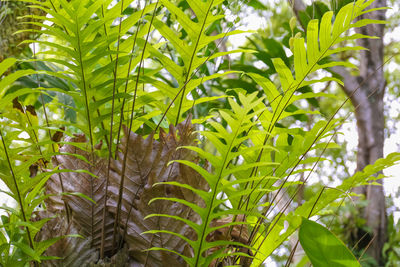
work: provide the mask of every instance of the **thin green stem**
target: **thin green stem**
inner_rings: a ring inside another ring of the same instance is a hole
[[[121,8],[120,12],[119,23],[117,43],[117,52],[115,61],[115,65],[113,71],[113,78],[112,103],[110,117],[110,131],[109,138],[108,155],[107,172],[105,189],[104,198],[104,202],[102,218],[101,240],[100,253],[100,259],[104,258],[105,234],[106,215],[107,207],[108,190],[111,165],[113,141],[113,130],[114,114],[115,96],[117,76],[120,44],[121,32],[122,22],[122,18],[121,14],[123,13],[124,2],[125,1],[121,0]],[[114,231],[113,236],[116,236],[116,233]]]
[[[222,178],[222,174],[224,170],[230,163],[226,161],[233,148],[233,144],[236,138],[240,132],[241,126],[245,118],[247,113],[243,112],[242,116],[238,122],[238,126],[232,134],[232,138],[231,141],[227,147],[226,153],[223,158],[223,162],[219,171],[216,179],[214,188],[212,188],[212,194],[210,197],[211,200],[210,203],[207,203],[207,214],[205,219],[202,223],[202,227],[201,234],[199,237],[200,242],[198,250],[196,254],[195,265],[196,267],[199,266],[199,262],[201,254],[202,246],[204,242],[206,237],[205,235],[206,231],[209,226],[210,222],[210,216],[214,209],[213,205],[215,200],[218,193],[217,189]]]
[[[127,134],[126,148],[125,148],[122,167],[120,184],[119,187],[117,207],[115,216],[114,225],[114,232],[112,244],[114,252],[114,246],[116,241],[116,237],[117,227],[119,220],[121,211],[121,207],[123,195],[125,178],[126,166],[131,129],[133,124],[134,116],[135,105],[137,97],[137,93],[141,70],[144,59],[145,52],[149,39],[151,31],[151,26],[153,23],[156,13],[159,2],[159,0],[157,0],[152,17],[151,18],[149,29],[146,38],[144,45],[143,50],[138,68],[138,73],[136,81],[133,99],[131,112],[130,117],[130,122]]]
[[[196,57],[197,52],[197,48],[199,44],[201,37],[202,37],[205,26],[208,16],[209,13],[213,4],[214,0],[212,0],[208,8],[203,22],[200,30],[199,35],[196,41],[190,61],[185,80],[180,101],[177,115],[176,119],[175,126],[178,124],[180,116],[181,110],[185,96],[186,90],[186,85],[191,75],[191,70],[194,58]]]
[[[87,118],[89,135],[90,143],[90,171],[92,171],[92,167],[94,163],[94,146],[92,128],[91,115],[90,117],[91,112],[90,111],[89,98],[87,90],[88,90],[86,82],[84,66],[83,65],[83,59],[81,45],[80,29],[78,28],[79,22],[77,15],[75,18],[76,22],[76,32],[75,32],[77,39],[77,43],[79,59],[79,66],[81,73],[83,89],[82,87],[85,102],[85,106]],[[91,227],[91,246],[93,246],[94,238],[93,240],[94,234],[94,210],[95,204],[91,203],[91,219],[90,223]],[[93,194],[94,190],[93,179],[94,178],[90,177],[90,198],[93,199]]]
[[[5,154],[10,171],[13,181],[17,196],[18,200],[18,203],[20,207],[22,216],[24,222],[29,223],[27,219],[26,213],[24,208],[24,204],[19,188],[15,172],[14,172],[10,157],[8,152],[8,148],[5,142],[4,136],[2,131],[0,128],[0,138],[1,138],[4,149]],[[26,227],[27,236],[30,248],[34,251],[34,246],[29,227]],[[36,265],[38,264],[35,260],[34,264]]]

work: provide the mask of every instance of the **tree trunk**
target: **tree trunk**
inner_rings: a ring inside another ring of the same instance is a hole
[[[358,32],[367,35],[379,37],[381,39],[360,39],[357,44],[369,49],[360,52],[359,77],[351,76],[347,70],[341,67],[336,67],[332,69],[342,76],[344,81],[344,85],[343,89],[350,98],[355,109],[355,114],[357,122],[358,136],[357,171],[363,170],[365,166],[372,164],[378,159],[383,157],[384,135],[384,106],[383,99],[386,83],[382,66],[384,59],[384,46],[383,42],[384,30],[384,25],[380,24],[370,24],[359,29]],[[363,212],[363,216],[366,221],[366,225],[371,229],[373,235],[367,251],[367,253],[375,259],[379,265],[382,263],[382,249],[387,237],[387,221],[385,201],[383,186],[373,185],[369,185],[355,189],[357,193],[364,194],[368,202],[367,206]],[[362,18],[374,19],[381,20],[385,20],[385,10],[379,10],[363,15]],[[376,8],[386,6],[386,0],[376,0],[369,8]],[[296,0],[292,6],[297,16],[300,10],[297,8],[305,6],[295,2],[299,2],[302,0]],[[382,180],[377,181],[382,184]]]
[[[384,106],[383,99],[386,83],[384,76],[383,66],[384,58],[384,46],[383,42],[384,30],[384,25],[371,24],[358,30],[359,33],[380,37],[380,39],[360,39],[358,44],[368,49],[360,52],[360,74],[356,79],[357,83],[345,79],[345,90],[348,95],[359,86],[361,88],[350,98],[355,108],[355,115],[357,120],[358,138],[357,171],[361,170],[369,164],[373,164],[376,160],[383,157],[384,135]],[[382,249],[387,237],[387,221],[385,201],[383,186],[373,185],[370,185],[358,188],[354,191],[365,195],[368,202],[363,215],[366,221],[366,225],[372,230],[373,235],[373,239],[371,244],[367,251],[379,264],[382,263]],[[362,18],[385,20],[385,10],[365,14]],[[382,7],[386,5],[386,0],[377,0],[371,6],[371,8]],[[379,180],[379,184],[383,184],[383,180]]]

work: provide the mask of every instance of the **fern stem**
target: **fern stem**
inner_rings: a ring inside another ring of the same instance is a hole
[[[154,130],[154,132],[156,132],[160,126],[162,122],[165,118],[168,112],[179,96],[180,94],[186,86],[193,78],[197,73],[201,67],[205,65],[209,60],[213,54],[214,53],[210,53],[205,60],[201,63],[200,67],[197,68],[191,76],[184,84],[179,90],[177,94],[175,96],[171,101],[171,102],[166,109],[161,118],[159,122]],[[216,51],[222,42],[226,37],[229,32],[229,29],[228,31],[224,33],[224,37],[221,40],[216,46],[216,48],[212,51],[214,52]],[[231,26],[230,30],[232,28]]]
[[[274,110],[273,115],[271,119],[274,122],[269,125],[264,141],[264,145],[267,143],[276,124],[280,118],[282,114],[288,105],[294,94],[299,88],[301,84],[311,72],[311,71],[316,65],[325,55],[333,45],[337,39],[342,34],[338,34],[325,49],[317,59],[305,73],[301,78],[300,82],[296,86],[296,87],[292,89],[292,85],[297,81],[295,80],[289,85],[287,90],[283,94],[278,103],[278,107],[280,107],[283,100],[286,94],[292,91],[288,99],[281,109]],[[258,154],[257,163],[261,158],[261,156],[264,150],[263,147]],[[254,192],[254,190],[251,191],[245,202],[249,201],[251,196]],[[259,181],[254,188],[255,189],[262,181]],[[256,171],[259,167],[254,167],[253,170]],[[282,188],[287,180],[287,178],[281,186]],[[276,197],[275,194],[273,201]],[[270,205],[267,209],[270,209]],[[247,187],[248,182],[245,186]]]
[[[233,26],[233,25],[229,27],[229,28],[224,34],[223,38],[219,41],[214,49],[201,64],[200,67],[198,67],[190,77],[183,85],[175,96],[171,101],[171,102],[166,109],[161,118],[159,122],[154,130],[154,132],[156,132],[160,126],[162,122],[165,118],[168,112],[179,96],[180,94],[186,86],[192,79],[195,76],[202,66],[204,66],[209,60],[213,54],[219,47],[226,37],[230,30],[232,30]]]
[[[134,39],[131,50],[131,54],[128,66],[127,74],[125,84],[124,92],[126,95],[128,86],[130,73],[131,71],[133,56],[134,48],[135,48],[138,35],[140,27],[140,23],[143,19],[143,17],[148,0],[146,0],[143,9],[142,8],[141,18],[138,24],[137,30],[136,30]],[[120,140],[120,135],[122,127],[122,125],[124,117],[124,109],[126,101],[125,97],[124,99],[123,97],[122,104],[120,114],[120,118],[118,130],[117,132],[116,145],[118,147]],[[117,158],[117,150],[114,157]]]
[[[89,171],[92,172],[94,161],[94,147],[93,140],[92,125],[90,113],[90,109],[87,89],[88,89],[86,84],[85,73],[83,65],[82,53],[81,44],[80,29],[78,28],[79,24],[77,14],[75,18],[76,20],[76,31],[77,43],[79,58],[79,62],[83,86],[82,90],[84,96],[88,127],[90,143],[90,166]],[[90,221],[91,229],[91,237],[95,236],[94,235],[94,209],[95,205],[91,202],[91,223]],[[90,198],[93,199],[93,190],[94,192],[93,183],[93,179],[94,178],[90,177]],[[94,241],[92,237],[91,242],[92,247]]]
[[[319,133],[314,139],[312,143],[300,159],[298,159],[296,163],[292,168],[290,172],[285,179],[284,183],[282,183],[278,191],[282,190],[284,184],[292,174],[301,161],[304,159],[305,155],[309,152],[311,148],[326,130],[328,126],[332,121],[334,117],[360,88],[366,82],[380,69],[389,61],[390,61],[392,57],[387,60],[372,73],[355,89],[352,92],[343,102],[336,110],[333,115],[332,114],[327,123]],[[268,235],[272,230],[283,215],[283,214],[289,206],[292,201],[299,191],[298,187],[293,194],[290,199],[285,205],[279,212],[278,218],[276,219],[274,224],[269,228],[267,232],[259,246],[259,249],[263,243]],[[309,178],[314,171],[318,163],[327,149],[328,145],[332,140],[337,133],[337,128],[334,132],[320,154],[317,161],[314,164],[307,177],[304,182],[305,184]],[[251,237],[254,236],[254,232],[259,230],[255,229],[259,229],[259,222],[257,222],[256,226],[251,234]],[[380,89],[378,88],[372,92],[367,96],[369,97],[376,93]],[[351,114],[349,111],[349,114],[344,118],[341,121],[347,120]],[[360,105],[359,103],[355,108],[356,111]],[[253,242],[255,242],[263,235],[261,235]],[[264,216],[268,216],[268,213],[265,213]],[[310,212],[309,218],[311,215],[312,209]],[[249,238],[250,241],[253,238]]]
[[[293,257],[299,243],[299,241],[298,239],[288,258],[286,262],[285,267],[289,267],[291,262],[292,262]],[[308,218],[310,218],[313,210],[315,207],[320,198],[321,198],[322,194],[326,187],[324,186],[321,191],[316,200],[314,203],[313,207],[312,207],[308,216]]]
[[[240,126],[242,125],[244,118],[246,114],[243,114],[238,123],[239,126],[236,128],[234,134],[232,135],[232,139],[229,145],[223,158],[223,162],[219,171],[215,185],[213,189],[211,190],[213,191],[210,203],[207,207],[207,212],[206,219],[202,222],[203,228],[201,232],[201,234],[199,238],[200,241],[199,246],[197,253],[195,253],[196,257],[195,262],[195,267],[199,266],[199,261],[200,259],[203,242],[204,242],[206,237],[205,234],[207,228],[209,227],[210,219],[209,220],[212,210],[213,212],[213,206],[214,202],[216,199],[218,186],[222,178],[222,174],[224,170],[228,165],[227,159],[232,150],[235,139],[238,135],[239,134]]]
[[[19,205],[20,205],[22,217],[24,222],[28,223],[27,217],[25,212],[24,205],[21,194],[19,188],[16,176],[13,169],[11,161],[5,141],[1,128],[0,129],[0,138],[1,138],[4,149],[5,155],[10,169],[11,175],[13,179],[14,184],[17,195]],[[28,239],[29,245],[32,250],[34,250],[34,246],[30,231],[28,226],[26,226],[27,237]],[[34,265],[37,266],[37,262],[35,260]]]
[[[24,104],[21,104],[23,111],[24,114],[28,122],[29,127],[33,129],[32,131],[33,135],[33,138],[30,139],[34,142],[32,143],[36,143],[36,148],[38,149],[39,153],[42,157],[42,158],[44,157],[40,146],[38,145],[39,141],[39,140],[35,131],[33,128],[33,125],[30,119],[25,106]]]
[[[109,139],[108,141],[107,132],[106,134],[105,132],[103,137],[106,143],[108,149],[109,143]],[[102,115],[99,108],[96,109],[96,110],[98,117],[101,117]],[[105,126],[104,122],[102,121],[101,120],[100,124],[102,128],[103,129],[105,130],[106,129]],[[92,96],[93,103],[94,102],[96,102],[97,101],[95,96]]]
[[[302,156],[296,163],[289,174],[286,176],[285,182],[292,174],[301,161],[304,159],[305,155],[309,152],[311,148],[326,130],[328,126],[332,121],[334,117],[360,88],[380,69],[388,62],[393,58],[393,56],[388,59],[372,73],[356,88],[352,92],[334,112],[329,119],[327,123],[314,140],[307,150]],[[313,172],[315,170],[316,166],[322,157],[326,150],[329,144],[337,133],[337,128],[332,135],[320,154],[318,160],[314,164],[307,177],[304,182],[305,184]],[[299,191],[298,187],[290,199],[289,203],[286,203],[284,209],[280,210],[279,214],[283,214]],[[262,243],[265,241],[266,237],[272,230],[282,215],[280,215],[273,226],[269,230],[267,234],[263,239],[259,247],[261,247]],[[376,88],[375,90],[368,95],[368,98],[377,92],[380,88]],[[341,120],[346,121],[352,113],[350,111],[347,116]],[[355,106],[355,110],[359,108],[360,104]],[[280,186],[279,190],[282,190],[283,185]],[[269,216],[266,213],[265,216]]]
[[[52,135],[51,133],[50,126],[50,125],[46,108],[42,92],[40,92],[40,102],[42,106],[46,124],[47,128],[47,132],[49,136],[50,140]],[[65,210],[68,224],[70,221],[70,209],[64,199],[63,201]],[[66,192],[65,191],[62,177],[60,173],[57,174],[59,180],[62,193]],[[33,44],[33,58],[36,59],[36,46],[37,45]],[[36,74],[36,78],[39,88],[40,86],[40,80],[38,74]],[[53,153],[56,153],[56,151],[53,144],[51,146]],[[53,157],[56,162],[58,166],[59,164],[57,157]],[[52,5],[54,10],[56,11],[56,9],[52,2],[53,1],[50,1],[51,5]],[[34,65],[35,64],[37,70],[37,62],[35,59]]]
[[[178,111],[176,119],[175,126],[177,125],[179,121],[182,104],[184,100],[186,89],[186,83],[187,85],[189,79],[191,76],[191,70],[194,58],[196,57],[197,48],[198,46],[203,33],[208,16],[209,13],[213,4],[214,0],[212,0],[208,8],[203,22],[199,34],[198,38],[197,38],[195,46],[192,54],[187,72],[185,80],[183,87],[181,98],[179,105]]]
[[[108,156],[107,171],[105,190],[104,199],[104,204],[102,218],[101,240],[100,253],[100,259],[104,258],[105,234],[106,212],[108,192],[109,181],[111,165],[112,152],[113,136],[114,109],[115,101],[115,96],[118,65],[119,53],[120,46],[121,30],[122,17],[120,15],[119,20],[119,27],[117,43],[117,52],[115,62],[115,66],[113,72],[114,82],[113,80],[112,100],[112,104],[110,118],[110,133],[108,150],[109,154]],[[122,14],[125,1],[121,0],[121,7],[120,14]],[[115,232],[113,236],[116,236]],[[114,243],[114,237],[113,239],[113,245]]]
[[[297,84],[296,88],[291,89],[292,85],[295,81],[295,79],[292,83],[284,93],[284,95],[289,92],[292,91],[288,99],[281,109],[274,110],[273,116],[271,121],[274,121],[270,125],[268,129],[268,133],[271,133],[276,124],[293,96],[295,92],[314,67],[330,48],[334,42],[340,35],[336,36],[331,45],[328,45],[326,49],[322,53],[319,58],[315,61],[303,76],[299,83]],[[249,241],[254,237],[254,235],[258,230],[261,224],[261,219],[258,220],[250,236]],[[294,170],[294,167],[290,173],[283,182],[280,187],[277,194],[274,195],[272,202],[274,202],[278,194],[281,190],[288,179],[290,175]],[[250,197],[254,191],[254,190],[249,194],[245,202],[246,203],[246,211],[247,207],[249,200],[250,202]],[[263,153],[263,149],[261,149],[257,160],[258,162],[262,153]],[[281,107],[280,103],[283,101],[284,97],[283,95],[279,102],[278,107]],[[265,136],[264,145],[269,138],[269,135]],[[267,207],[265,214],[267,213],[271,206]],[[302,159],[311,147],[312,144],[305,154],[301,158],[298,162]],[[328,126],[331,120],[327,123],[326,127]],[[313,143],[318,139],[318,136]],[[353,12],[351,16],[353,19]],[[254,168],[253,171],[257,169],[258,168]],[[246,187],[249,186],[247,182]],[[256,197],[257,200],[260,197]],[[262,183],[260,181],[258,184]],[[272,230],[270,229],[269,233]],[[252,186],[254,188],[253,183]],[[276,115],[276,120],[275,118]],[[265,240],[266,236],[264,239]]]
[[[145,52],[151,30],[151,26],[153,23],[156,13],[157,8],[160,0],[157,0],[151,19],[149,28],[144,45],[143,50],[138,68],[138,72],[135,87],[132,106],[130,118],[129,128],[127,134],[127,144],[124,153],[121,175],[121,179],[119,187],[118,199],[117,206],[114,223],[114,229],[112,245],[112,249],[114,252],[115,246],[117,229],[117,225],[119,221],[120,214],[124,188],[125,173],[126,169],[126,165],[130,136],[131,131],[134,118],[135,102],[136,102],[138,85],[140,76],[140,72],[144,59]]]

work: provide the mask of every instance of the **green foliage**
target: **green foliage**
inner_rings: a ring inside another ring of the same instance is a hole
[[[293,56],[288,58],[281,44],[268,38],[260,38],[268,50],[254,54],[270,68],[265,73],[248,66],[237,66],[231,71],[220,72],[210,71],[216,60],[235,52],[255,52],[242,49],[231,51],[216,51],[217,43],[225,37],[242,31],[218,32],[224,17],[221,13],[222,0],[196,0],[178,1],[162,0],[140,7],[133,1],[90,0],[28,1],[49,16],[32,15],[38,22],[33,22],[41,36],[38,40],[24,41],[37,43],[44,49],[33,59],[22,63],[27,68],[5,76],[0,82],[1,135],[0,176],[9,189],[8,193],[18,204],[3,221],[4,232],[0,232],[3,266],[19,257],[25,260],[21,263],[44,261],[46,250],[63,236],[38,241],[37,233],[50,218],[35,217],[35,212],[47,206],[47,198],[58,198],[61,207],[47,207],[65,215],[68,221],[78,217],[71,218],[68,197],[89,202],[90,211],[84,216],[90,216],[86,245],[101,238],[101,245],[90,244],[90,249],[99,250],[100,258],[104,258],[105,242],[109,242],[111,256],[120,246],[115,244],[120,236],[126,236],[129,217],[124,198],[134,191],[126,173],[131,166],[127,165],[128,144],[131,133],[146,136],[146,154],[162,145],[153,139],[159,136],[164,145],[172,140],[184,139],[184,131],[175,134],[171,125],[169,137],[165,135],[168,125],[181,123],[190,113],[199,114],[193,121],[198,124],[198,138],[201,144],[179,147],[178,153],[195,154],[196,158],[170,157],[176,159],[161,168],[147,157],[137,165],[166,170],[168,166],[190,167],[201,176],[209,190],[204,190],[184,182],[164,180],[153,185],[154,192],[164,192],[159,188],[167,188],[165,196],[154,195],[149,205],[173,202],[187,206],[195,215],[189,218],[159,213],[147,214],[146,220],[169,218],[188,225],[194,235],[169,230],[165,225],[154,223],[158,228],[139,234],[170,235],[189,244],[190,253],[183,254],[166,246],[147,248],[151,252],[177,253],[189,266],[206,266],[219,263],[258,266],[300,227],[302,219],[318,214],[335,201],[346,197],[352,188],[373,180],[376,173],[400,160],[400,154],[392,154],[346,179],[335,189],[325,189],[293,210],[289,206],[305,182],[294,179],[294,175],[310,172],[314,169],[298,169],[299,165],[316,167],[326,149],[336,147],[330,141],[342,119],[322,119],[307,129],[291,125],[293,118],[303,120],[309,114],[319,115],[318,111],[299,108],[301,101],[307,101],[318,108],[315,98],[331,96],[311,90],[315,83],[331,81],[341,83],[337,78],[328,76],[315,80],[310,77],[318,71],[335,66],[355,67],[350,62],[332,61],[330,56],[336,53],[363,49],[345,41],[371,37],[358,34],[346,35],[354,28],[382,21],[354,20],[366,11],[371,1],[358,0],[341,8],[336,15],[331,11],[321,13],[321,19],[309,20],[305,39],[295,33],[291,39]],[[81,192],[64,192],[61,171],[90,174],[82,185],[91,194],[85,195]],[[227,81],[233,97],[210,93],[205,84],[213,80],[224,81],[224,75],[244,74],[245,82]],[[226,107],[217,109],[211,116],[202,116],[195,106],[226,98]],[[89,166],[81,170],[64,169],[56,157],[73,157]],[[42,190],[51,176],[59,178],[61,192],[57,196],[49,195]],[[71,136],[78,132],[88,139],[88,145],[59,138],[62,134]],[[10,58],[0,63],[0,75],[17,62]],[[73,153],[60,152],[59,147],[62,143],[77,147]],[[107,211],[114,216],[114,227],[105,229]],[[183,191],[182,197],[169,197],[169,187]],[[310,230],[312,222],[303,222],[303,233]],[[111,172],[118,168],[118,177],[110,182]],[[278,198],[282,193],[291,196],[286,203]],[[201,202],[185,197],[190,190]],[[109,188],[118,198],[107,200]],[[127,217],[125,226],[116,225],[123,216]],[[149,190],[150,183],[145,182],[138,190]],[[320,230],[332,242],[340,242]],[[313,253],[308,255],[311,261],[315,260]],[[103,217],[93,217],[101,212]],[[255,1],[256,8],[262,5]],[[13,112],[4,112],[9,107]]]
[[[260,113],[254,114],[248,109],[249,118],[258,117],[255,121],[261,124],[263,130],[259,131],[256,127],[249,127],[246,122],[239,118],[233,119],[227,115],[220,114],[227,123],[232,132],[228,132],[216,123],[211,124],[214,129],[213,134],[207,133],[202,133],[214,146],[221,158],[213,158],[211,154],[197,148],[188,148],[197,152],[199,156],[208,159],[213,167],[213,175],[191,162],[183,162],[198,171],[211,187],[207,197],[203,192],[196,192],[206,201],[206,213],[198,207],[190,206],[203,218],[202,223],[208,225],[211,220],[225,214],[243,214],[252,218],[250,212],[256,211],[263,205],[272,204],[260,202],[263,195],[275,191],[280,191],[283,187],[292,185],[287,180],[296,167],[310,150],[315,148],[314,144],[330,130],[334,128],[336,121],[318,122],[310,132],[293,134],[295,131],[284,128],[275,127],[278,121],[297,113],[307,113],[302,110],[288,112],[287,107],[298,99],[317,96],[312,93],[295,96],[295,92],[300,88],[317,82],[332,81],[342,83],[333,77],[325,77],[319,80],[305,80],[309,74],[320,69],[341,65],[351,67],[355,66],[347,62],[331,61],[327,63],[319,64],[322,60],[335,53],[350,50],[358,50],[363,48],[350,46],[336,47],[334,46],[346,40],[369,37],[357,34],[345,37],[340,37],[353,27],[358,27],[374,21],[363,20],[353,23],[353,19],[362,14],[370,2],[358,1],[354,4],[350,4],[341,9],[332,25],[333,12],[325,13],[320,24],[318,20],[310,21],[307,28],[307,47],[303,38],[295,37],[293,42],[294,66],[295,77],[280,57],[271,60],[279,76],[281,93],[272,82],[258,74],[247,73],[263,89],[271,109],[265,109],[264,104],[255,109],[248,100],[242,100],[239,93],[239,100],[245,108],[249,106]],[[286,216],[279,215],[272,219],[268,230],[263,224],[269,219],[254,215],[253,221],[257,222],[251,227],[253,240],[249,240],[247,244],[252,244],[254,256],[260,251],[263,255],[256,259],[261,262],[281,244],[299,226],[301,219],[311,212],[316,213],[323,207],[340,197],[352,187],[366,182],[359,178],[368,179],[369,175],[358,175],[352,177],[350,188],[347,179],[340,189],[339,193],[331,192],[322,200],[312,199],[304,204],[293,213]],[[200,238],[200,248],[198,242],[188,241],[194,248],[195,254],[193,259],[184,258],[191,265],[196,266],[201,262],[209,263],[216,255],[209,255],[204,260],[202,252],[211,247],[205,240],[205,236],[210,233],[204,225],[200,228],[195,229]],[[224,210],[222,214],[214,205],[216,196],[225,194],[227,198],[221,198],[223,202],[229,201],[233,209]],[[239,165],[241,172],[233,172],[230,162],[240,162],[236,157],[243,157],[243,163]],[[277,138],[274,149],[279,149],[277,154],[271,153],[271,149],[267,144],[271,137]],[[224,139],[231,134],[234,139],[237,134],[245,135],[236,141],[232,139]],[[289,228],[281,235],[285,221],[289,222]],[[267,215],[270,210],[269,206],[260,214]],[[281,185],[274,187],[275,181],[281,179]],[[225,189],[224,184],[239,184]],[[245,124],[246,128],[238,127],[237,122]],[[309,162],[319,161],[319,158],[309,159]],[[235,104],[231,104],[231,108],[235,112]],[[316,210],[311,209],[316,203]],[[231,197],[239,198],[239,202]],[[277,164],[276,167],[267,166]],[[232,127],[231,122],[236,122]],[[250,136],[251,142],[247,142]],[[244,183],[244,187],[239,186]],[[291,134],[289,139],[289,130]]]
[[[45,146],[47,142],[39,143],[37,138],[38,128],[36,115],[34,111],[23,108],[17,99],[19,95],[28,94],[28,90],[21,90],[15,93],[4,95],[8,87],[17,79],[23,76],[35,73],[30,70],[20,70],[9,75],[1,80],[2,96],[1,102],[2,108],[12,110],[11,102],[14,102],[15,112],[10,112],[2,115],[0,133],[1,142],[0,157],[0,178],[6,185],[6,191],[3,191],[17,203],[17,208],[5,208],[9,216],[2,216],[2,227],[5,231],[0,233],[0,263],[4,266],[10,266],[16,264],[20,264],[17,266],[24,266],[33,260],[39,262],[48,258],[41,256],[44,251],[62,237],[60,237],[54,239],[37,242],[33,239],[43,225],[50,219],[48,218],[34,220],[34,212],[48,196],[41,193],[46,182],[52,174],[58,172],[55,168],[31,178],[30,167],[40,159],[45,160],[42,153],[41,146]],[[11,58],[0,63],[0,76],[17,61]],[[24,132],[29,137],[23,137]]]
[[[299,229],[299,239],[302,246],[314,267],[335,266],[361,266],[360,264],[343,242],[327,229],[318,223],[303,218],[302,224]]]
[[[388,227],[389,239],[385,245],[384,244],[383,252],[386,257],[385,258],[385,266],[395,266],[399,264],[400,262],[400,246],[399,248],[400,240],[400,222],[395,223],[394,221],[394,217],[395,216],[392,215],[388,216]]]
[[[188,264],[192,266],[208,266],[214,258],[223,256],[225,252],[219,249],[217,254],[212,254],[204,257],[203,253],[212,248],[227,245],[235,245],[229,241],[211,242],[206,241],[207,236],[220,228],[227,227],[227,224],[217,227],[209,228],[211,221],[219,218],[224,215],[228,215],[232,214],[236,215],[241,214],[259,216],[255,211],[240,211],[238,199],[242,198],[251,193],[259,193],[264,191],[261,186],[255,190],[243,185],[250,183],[267,183],[269,180],[265,177],[255,174],[249,176],[241,175],[247,173],[246,170],[275,164],[271,162],[255,162],[251,164],[231,164],[231,162],[237,160],[240,155],[245,155],[259,149],[263,149],[267,151],[273,150],[273,147],[269,146],[249,147],[240,145],[251,138],[252,134],[248,134],[251,128],[255,127],[257,122],[251,119],[258,115],[264,110],[251,111],[264,100],[261,98],[256,98],[255,92],[247,97],[239,93],[239,99],[243,106],[239,106],[234,100],[228,99],[233,110],[220,110],[219,114],[227,123],[230,130],[229,132],[217,122],[211,120],[210,125],[214,129],[211,131],[202,131],[201,134],[207,138],[217,150],[216,156],[197,147],[183,147],[197,152],[200,157],[208,160],[212,167],[212,173],[190,161],[176,161],[191,167],[199,173],[207,182],[210,188],[208,192],[200,191],[193,188],[189,188],[199,195],[205,201],[205,208],[201,207],[180,199],[167,199],[170,201],[178,201],[192,208],[201,218],[201,225],[190,224],[196,232],[198,237],[196,241],[187,240],[194,250],[194,258],[184,258]],[[230,201],[235,209],[226,211],[218,211],[218,207],[223,203]],[[228,182],[224,177],[237,175],[242,178],[234,181]],[[165,184],[170,184],[187,188],[186,185],[166,182]],[[219,200],[218,195],[225,192],[227,193],[227,198],[222,197]],[[243,189],[241,190],[235,190],[235,185]],[[233,256],[240,253],[234,253],[230,256]],[[244,224],[237,221],[236,224]],[[237,245],[244,245],[239,243]]]

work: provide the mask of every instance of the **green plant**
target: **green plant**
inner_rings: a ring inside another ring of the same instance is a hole
[[[355,257],[342,241],[324,227],[315,222],[305,219],[303,219],[299,232],[299,240],[307,255],[314,266],[361,266]]]
[[[320,193],[289,213],[290,203],[303,183],[292,179],[294,174],[311,170],[296,168],[301,164],[318,164],[325,150],[333,146],[329,140],[342,119],[322,119],[309,130],[284,125],[288,119],[300,114],[319,114],[315,111],[288,108],[293,104],[304,99],[326,96],[322,93],[295,93],[301,88],[325,81],[342,82],[336,78],[328,76],[318,80],[307,79],[315,71],[339,65],[354,67],[350,62],[334,61],[329,56],[339,52],[363,49],[345,41],[371,37],[358,34],[346,35],[352,28],[382,21],[353,20],[365,12],[371,1],[358,0],[341,8],[332,24],[333,12],[326,12],[320,21],[312,19],[307,26],[306,41],[299,35],[292,37],[295,76],[282,58],[273,58],[272,63],[279,80],[273,81],[259,73],[241,73],[254,81],[261,90],[250,94],[239,88],[231,88],[237,97],[211,96],[195,91],[208,81],[238,72],[213,73],[204,71],[203,67],[232,52],[252,52],[243,49],[225,52],[214,51],[217,40],[242,31],[213,34],[213,30],[222,24],[223,15],[219,13],[224,0],[157,1],[140,6],[134,1],[119,1],[114,5],[111,0],[47,0],[30,2],[48,16],[31,15],[37,21],[41,38],[32,41],[47,49],[36,55],[30,70],[21,70],[6,76],[0,83],[0,107],[9,109],[13,100],[13,113],[2,113],[2,128],[1,177],[19,206],[10,215],[25,231],[15,244],[14,238],[2,238],[6,261],[19,248],[26,256],[20,266],[28,262],[67,266],[111,263],[119,265],[134,263],[153,266],[185,263],[191,266],[226,265],[259,265],[281,245],[300,226],[302,219],[315,215],[337,199],[345,197],[351,189],[374,179],[372,175],[399,160],[400,154],[393,154],[345,180],[335,189],[324,188]],[[198,104],[214,101],[220,98],[227,98],[228,107],[215,110],[211,117],[191,117]],[[15,59],[8,59],[0,64],[2,72],[15,63]],[[291,194],[286,204],[278,198],[287,191]],[[29,82],[37,84],[30,89],[23,86]],[[9,229],[10,220],[3,222],[5,229]],[[10,86],[20,77],[19,86]],[[204,130],[195,131],[192,123]],[[66,113],[75,115],[61,120]],[[316,154],[312,157],[304,157],[310,152]],[[50,232],[55,227],[60,231]]]
[[[400,261],[400,256],[399,243],[400,235],[399,228],[400,224],[399,222],[395,223],[393,214],[392,213],[389,217],[388,223],[389,229],[389,239],[385,245],[383,250],[386,257],[386,262],[385,266],[397,265]]]

